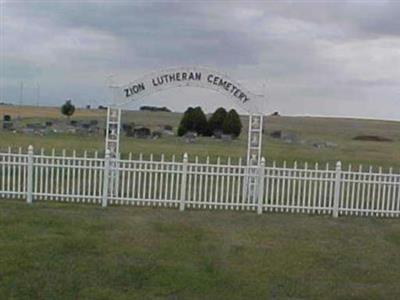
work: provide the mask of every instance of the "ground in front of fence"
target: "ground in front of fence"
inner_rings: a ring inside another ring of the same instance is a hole
[[[0,200],[0,299],[142,299],[146,298],[189,299],[259,299],[278,298],[363,299],[367,298],[386,299],[400,299],[400,220],[352,217],[332,218],[328,216],[315,216],[284,214],[264,214],[260,216],[253,213],[221,211],[180,211],[169,209],[111,207],[104,209],[90,205],[58,203],[36,203],[29,205],[21,201]]]

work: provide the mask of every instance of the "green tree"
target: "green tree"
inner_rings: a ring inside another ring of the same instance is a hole
[[[192,116],[194,108],[190,107],[184,112],[184,113],[178,127],[178,133],[177,131],[178,136],[182,136],[186,134],[188,131],[192,131],[193,129],[193,125]]]
[[[226,118],[224,119],[223,126],[223,133],[226,134],[230,134],[235,138],[239,136],[241,132],[242,126],[240,118],[237,112],[233,109],[231,109],[227,114]]]
[[[202,135],[207,135],[208,129],[208,124],[206,116],[201,107],[200,108],[199,106],[193,109],[191,116],[193,123],[193,129],[197,134]]]
[[[69,118],[74,114],[75,110],[75,106],[73,105],[71,100],[67,100],[61,107],[61,113]]]
[[[182,136],[186,134],[187,133],[187,129],[181,125],[179,125],[177,130],[177,134],[178,136]]]
[[[189,107],[184,113],[179,125],[177,134],[179,135],[177,136],[182,136],[188,132],[193,131],[200,135],[206,135],[208,130],[208,126],[207,119],[201,107],[194,107],[196,108]]]
[[[224,108],[220,107],[214,112],[208,121],[208,133],[211,137],[216,130],[222,130],[224,121],[227,115],[227,112]]]

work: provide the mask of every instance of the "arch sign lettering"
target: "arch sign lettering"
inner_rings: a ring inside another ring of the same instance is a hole
[[[203,67],[186,67],[182,68],[173,68],[151,73],[125,85],[118,88],[117,105],[123,105],[154,93],[171,88],[187,86],[203,88],[215,90],[232,99],[234,103],[249,113],[252,114],[261,112],[259,108],[262,101],[262,96],[253,94],[239,83],[234,81],[224,74],[220,72]]]

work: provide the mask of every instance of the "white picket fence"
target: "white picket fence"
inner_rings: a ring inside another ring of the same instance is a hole
[[[339,161],[333,169],[326,165],[321,169],[318,164],[310,166],[306,163],[300,167],[297,163],[290,167],[285,164],[278,166],[275,162],[266,167],[264,159],[260,166],[247,166],[240,160],[234,162],[229,158],[224,164],[218,159],[216,163],[211,163],[209,158],[202,162],[197,158],[190,162],[186,154],[180,162],[173,157],[168,161],[163,155],[157,160],[151,155],[147,160],[142,157],[113,160],[107,155],[101,158],[97,153],[91,158],[86,153],[79,157],[74,153],[68,157],[65,152],[46,154],[42,151],[35,154],[31,147],[26,154],[20,149],[16,154],[12,151],[0,152],[0,198],[23,198],[29,203],[40,200],[93,203],[105,205],[128,205],[175,207],[181,210],[188,208],[245,210],[298,213],[344,215],[352,215],[400,217],[400,175],[391,169],[385,174],[380,167],[377,171],[370,168],[364,171],[361,166],[355,172],[351,166],[343,170]]]

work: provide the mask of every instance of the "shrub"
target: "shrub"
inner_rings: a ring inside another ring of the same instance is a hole
[[[223,133],[225,134],[229,134],[236,138],[240,135],[242,127],[241,121],[239,116],[237,112],[233,109],[231,109],[224,120],[223,125]]]
[[[208,124],[207,119],[201,107],[194,107],[196,108],[189,107],[185,112],[182,118],[177,132],[178,136],[182,136],[188,132],[191,131],[195,132],[200,135],[206,135],[208,131]]]
[[[178,137],[179,136],[182,136],[186,134],[187,130],[183,125],[179,125],[177,132]]]
[[[213,135],[215,131],[222,131],[224,121],[227,115],[227,111],[224,108],[220,107],[213,113],[208,122],[208,135]]]
[[[193,126],[192,115],[194,109],[191,107],[189,107],[184,113],[179,125],[177,134],[179,135],[177,136],[182,136],[187,132],[193,130]]]
[[[74,114],[75,110],[75,106],[73,105],[71,100],[67,100],[61,107],[61,113],[69,118]]]
[[[149,106],[141,106],[140,109],[142,111],[150,111],[157,112],[155,111],[171,112],[171,110],[166,107]]]
[[[195,107],[193,111],[191,116],[193,123],[193,131],[194,131],[199,135],[207,135],[208,129],[208,124],[206,116],[201,108],[202,107]]]

